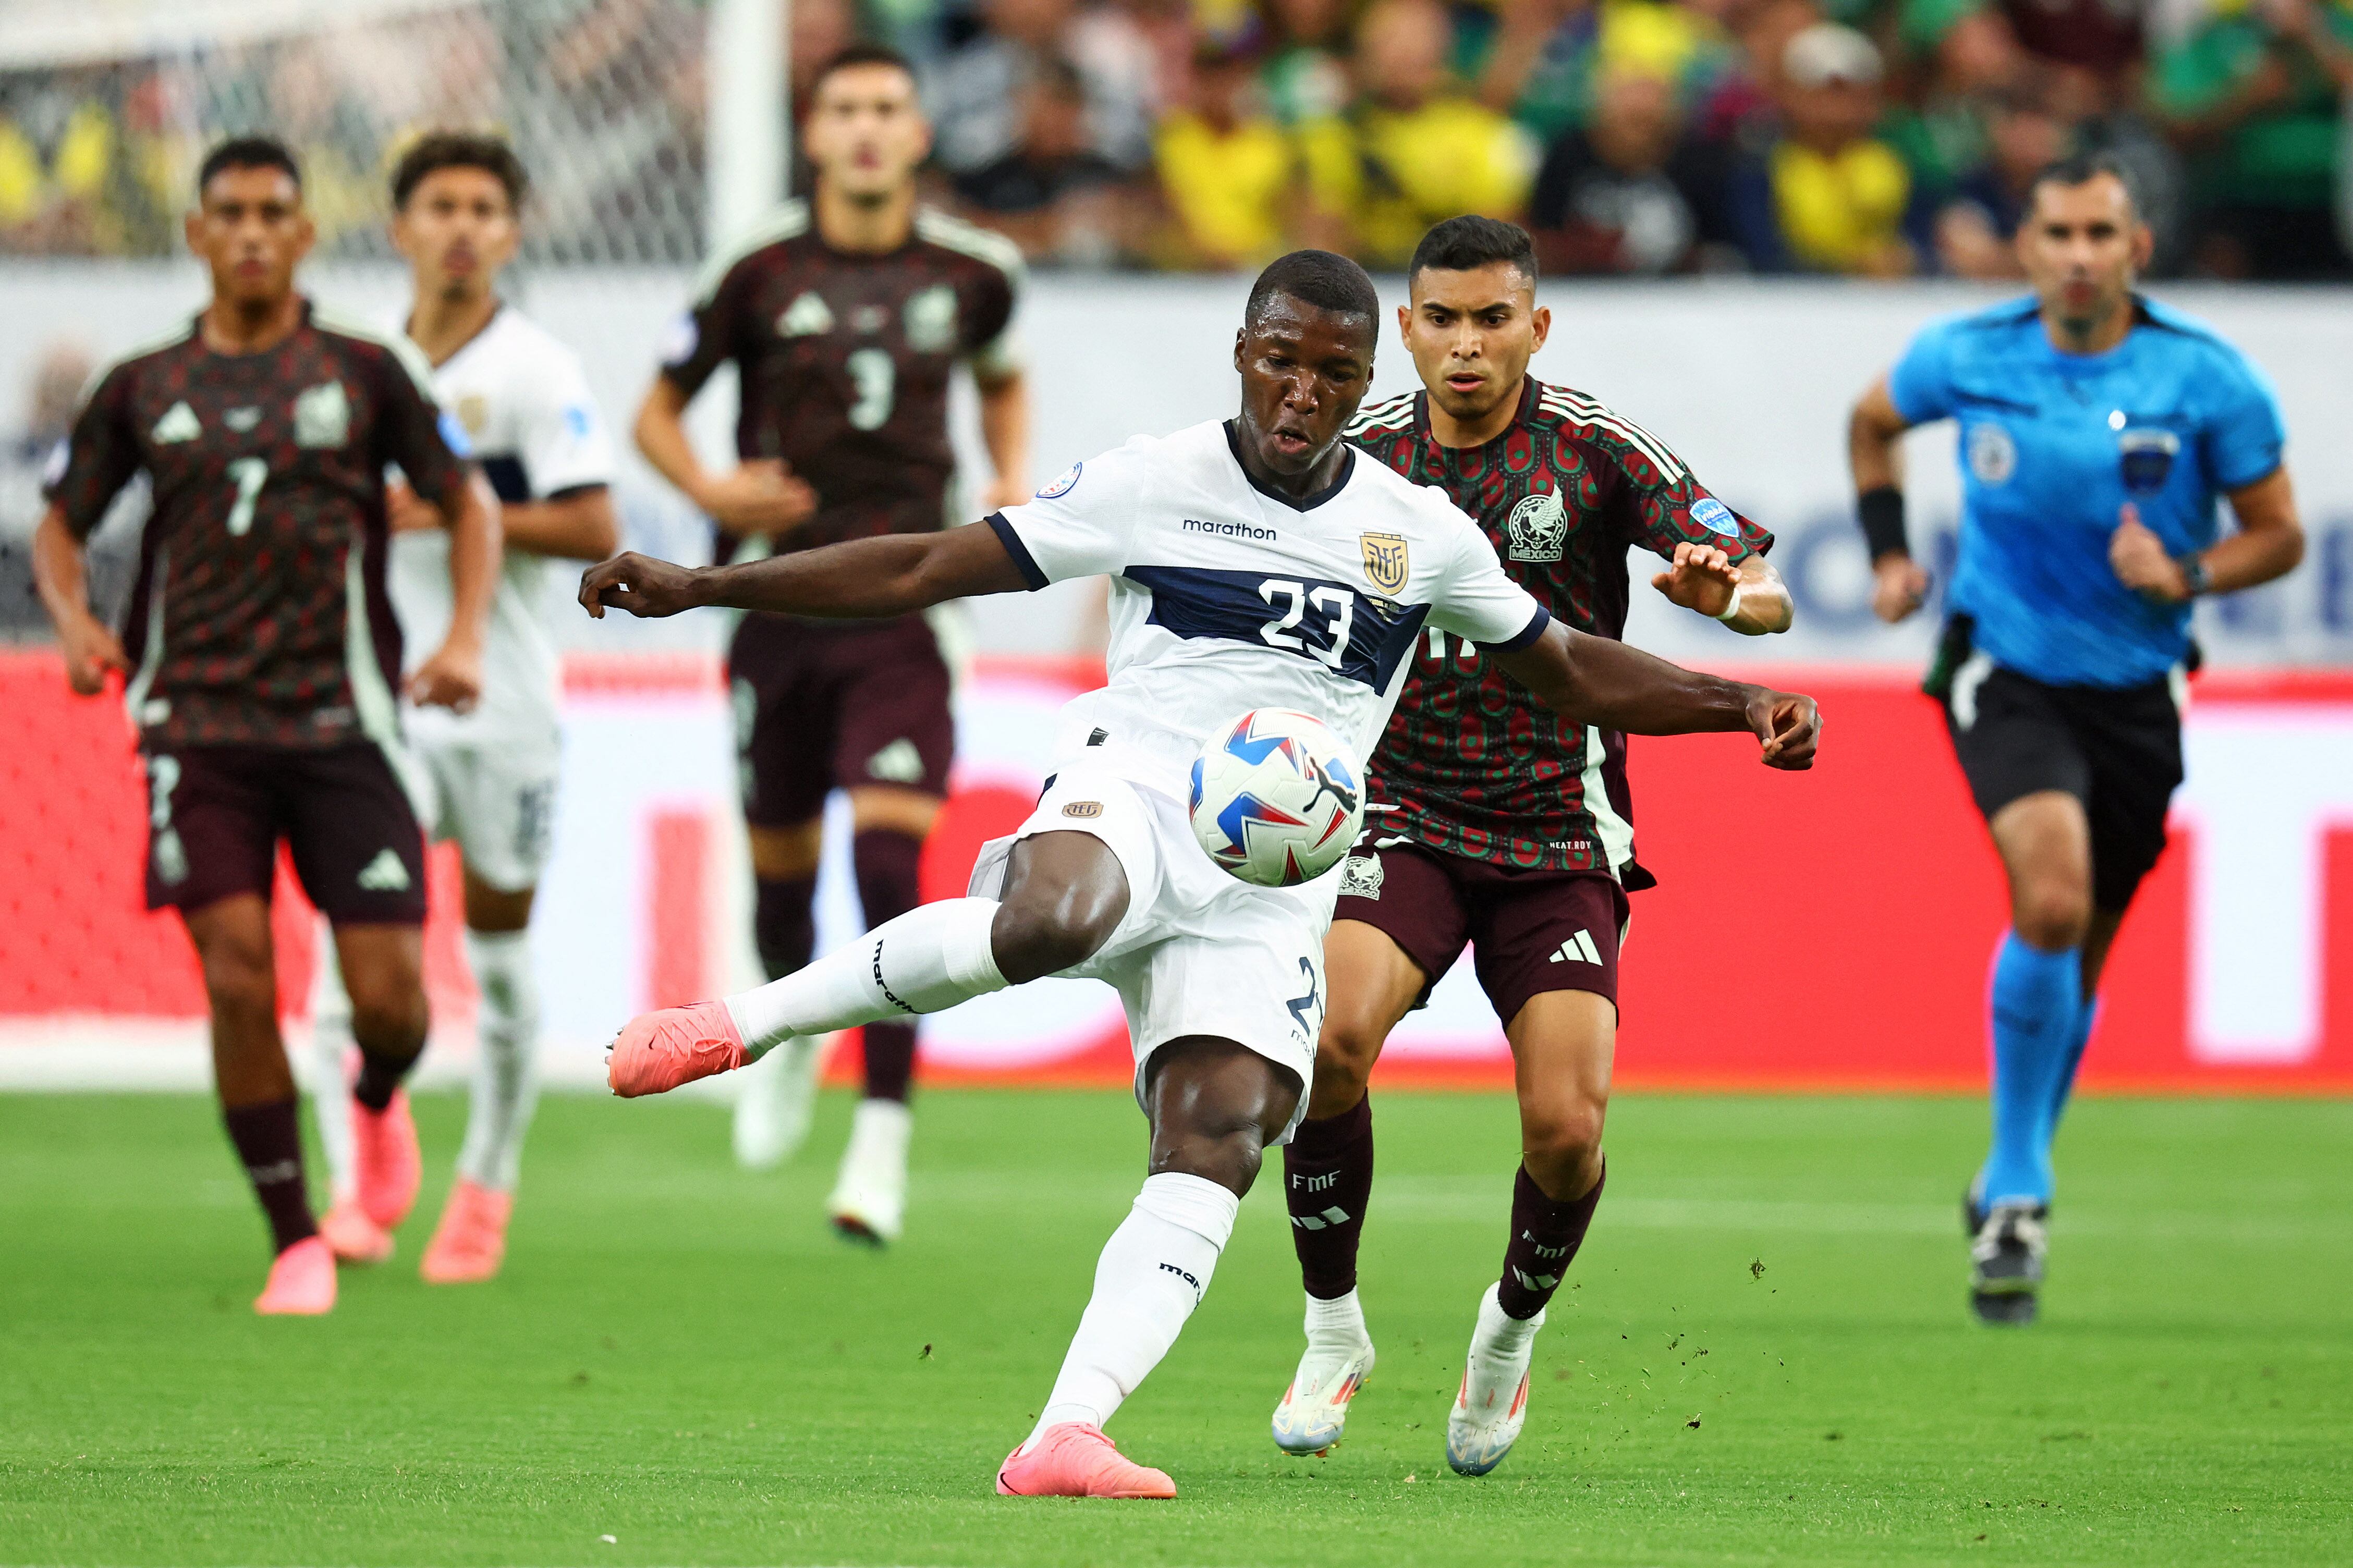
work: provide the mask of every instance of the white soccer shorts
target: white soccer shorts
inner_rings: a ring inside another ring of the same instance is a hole
[[[485,747],[461,743],[418,745],[412,750],[428,785],[430,798],[418,815],[429,825],[433,841],[455,840],[468,868],[500,892],[517,892],[538,886],[550,851],[560,756],[555,749],[527,745]]]
[[[1337,891],[1338,869],[1300,888],[1266,889],[1243,883],[1219,868],[1193,837],[1184,800],[1130,781],[1103,763],[1084,759],[1063,765],[1018,833],[986,846],[975,867],[972,896],[1000,898],[1010,847],[1020,839],[1048,832],[1080,831],[1100,839],[1119,860],[1131,891],[1128,910],[1104,948],[1066,975],[1103,980],[1118,991],[1125,1009],[1135,1066],[1134,1089],[1144,1105],[1147,1066],[1157,1048],[1181,1037],[1209,1036],[1236,1041],[1296,1076],[1301,1096],[1290,1124],[1274,1142],[1287,1142],[1304,1114],[1325,998],[1323,949]]]

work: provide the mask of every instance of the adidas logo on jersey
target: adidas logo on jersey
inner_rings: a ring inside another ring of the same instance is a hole
[[[910,739],[901,738],[881,748],[868,760],[867,768],[870,776],[888,782],[904,784],[921,784],[925,771],[920,751]]]
[[[158,445],[182,443],[196,439],[202,433],[201,422],[186,402],[181,401],[175,403],[157,422],[151,433],[151,439]]]
[[[1599,966],[1603,962],[1588,929],[1580,929],[1574,936],[1561,945],[1550,958],[1551,963],[1574,962],[1591,963]]]
[[[396,850],[388,847],[379,852],[358,875],[357,885],[363,889],[372,891],[405,891],[412,886],[408,871]]]
[[[821,334],[832,331],[835,325],[835,317],[820,295],[812,290],[799,295],[777,319],[776,330],[781,337],[795,337]]]

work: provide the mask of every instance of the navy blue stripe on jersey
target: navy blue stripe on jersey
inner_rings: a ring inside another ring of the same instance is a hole
[[[533,500],[526,468],[519,456],[506,455],[482,458],[479,460],[481,470],[501,502],[523,503]]]
[[[1018,570],[1030,591],[1040,590],[1049,585],[1049,578],[1037,563],[1008,520],[1000,512],[992,512],[984,521],[998,538]]]
[[[1524,629],[1507,641],[1477,645],[1484,651],[1511,652],[1531,646],[1543,633],[1553,618],[1549,611],[1540,605],[1532,619]]]
[[[1293,653],[1326,666],[1335,674],[1385,690],[1402,661],[1411,653],[1429,613],[1428,605],[1408,605],[1366,595],[1345,583],[1257,571],[1234,571],[1168,566],[1130,566],[1123,575],[1153,592],[1153,606],[1147,619],[1181,637],[1229,640]]]

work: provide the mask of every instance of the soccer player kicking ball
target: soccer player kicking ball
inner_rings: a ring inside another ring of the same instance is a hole
[[[110,668],[130,672],[125,705],[137,730],[149,784],[148,907],[176,907],[195,947],[209,1000],[216,1085],[228,1131],[271,1227],[277,1254],[257,1311],[323,1313],[336,1300],[335,1258],[316,1230],[305,1188],[294,1083],[280,1035],[269,903],[277,844],[285,840],[306,894],[331,922],[361,1058],[353,1118],[357,1202],[385,1227],[413,1205],[421,1173],[415,1130],[400,1085],[426,1041],[428,1018],[422,975],[423,840],[404,784],[398,704],[402,634],[386,609],[387,465],[397,465],[448,533],[452,608],[439,648],[409,675],[406,689],[420,705],[468,708],[480,693],[482,633],[499,553],[498,524],[453,449],[423,360],[406,343],[328,318],[294,289],[294,270],[313,239],[294,159],[275,141],[240,137],[206,154],[185,237],[211,270],[212,302],[182,331],[117,361],[93,382],[36,539],[37,572],[75,691],[95,695]],[[86,602],[83,544],[121,490],[142,469],[153,487],[122,641],[92,616]]]
[[[602,560],[617,549],[610,442],[576,355],[497,294],[496,279],[516,253],[528,175],[510,147],[493,135],[444,132],[424,135],[402,156],[391,178],[395,243],[411,265],[415,300],[398,330],[427,358],[441,402],[454,412],[501,502],[504,549],[484,646],[485,693],[470,713],[419,708],[404,716],[432,800],[428,830],[461,848],[467,957],[480,993],[479,1043],[468,1127],[454,1183],[419,1270],[433,1284],[490,1279],[501,1267],[523,1143],[537,1100],[538,1003],[526,929],[548,851],[560,759],[558,659],[543,619],[548,557]],[[390,1255],[393,1237],[350,1198],[348,1094],[343,1065],[351,1037],[349,1005],[332,963],[322,966],[321,1005],[314,1012],[313,1107],[339,1197],[320,1227],[341,1258],[374,1263]],[[432,509],[404,485],[393,490],[390,589],[394,609],[412,649],[438,638],[452,618],[448,537]]]
[[[1448,1462],[1461,1474],[1486,1474],[1504,1458],[1524,1425],[1533,1339],[1591,1220],[1603,1188],[1602,1133],[1614,1049],[1619,952],[1628,916],[1626,890],[1653,882],[1634,860],[1622,737],[1587,710],[1546,711],[1514,678],[1510,663],[1434,628],[1418,642],[1400,700],[1369,766],[1375,816],[1343,871],[1325,955],[1330,988],[1305,1119],[1284,1152],[1285,1188],[1306,1294],[1307,1348],[1271,1421],[1276,1444],[1290,1453],[1322,1453],[1341,1439],[1349,1404],[1377,1359],[1356,1291],[1356,1262],[1375,1165],[1368,1077],[1388,1036],[1472,943],[1479,979],[1504,1027],[1515,1063],[1523,1147],[1501,1279],[1484,1291],[1448,1432]],[[1464,216],[1432,227],[1413,254],[1399,331],[1425,388],[1366,408],[1347,429],[1350,442],[1415,484],[1438,487],[1477,522],[1511,577],[1565,625],[1600,637],[1620,637],[1629,601],[1628,546],[1649,547],[1670,563],[1652,584],[1674,602],[1754,636],[1786,629],[1793,613],[1786,589],[1762,557],[1772,537],[1713,497],[1663,442],[1583,394],[1526,374],[1552,324],[1535,300],[1536,264],[1529,235],[1509,222]]]
[[[1170,1478],[1120,1457],[1102,1427],[1168,1350],[1205,1290],[1266,1147],[1289,1138],[1303,1108],[1324,995],[1323,946],[1336,877],[1282,889],[1230,879],[1198,846],[1187,818],[1188,773],[1207,738],[1261,704],[1306,712],[1362,750],[1379,734],[1426,624],[1482,645],[1553,707],[1640,732],[1750,730],[1777,766],[1810,766],[1819,721],[1810,700],[1697,675],[1562,626],[1503,572],[1481,531],[1441,497],[1361,458],[1339,439],[1367,385],[1377,332],[1377,294],[1359,266],[1326,252],[1302,250],[1273,262],[1253,285],[1233,353],[1243,388],[1239,416],[1126,446],[1072,468],[1028,503],[946,532],[859,542],[746,565],[691,571],[631,554],[587,572],[582,601],[655,616],[712,604],[835,616],[903,613],[955,596],[1032,589],[1074,576],[1111,577],[1110,684],[1067,707],[1052,777],[1028,823],[982,855],[971,897],[918,907],[788,978],[737,996],[633,1019],[617,1037],[608,1069],[617,1094],[649,1094],[743,1064],[790,1036],[934,1010],[1047,974],[1103,978],[1122,994],[1135,1057],[1135,1094],[1150,1122],[1150,1175],[1099,1259],[1094,1291],[1035,1430],[1003,1461],[997,1489],[1017,1495],[1172,1497]]]
[[[719,560],[744,560],[886,532],[936,533],[946,520],[956,468],[946,425],[949,386],[959,363],[974,376],[984,441],[997,474],[987,508],[1027,499],[1028,403],[1012,325],[1022,271],[1011,243],[918,203],[918,174],[932,144],[911,63],[889,48],[861,43],[837,55],[816,74],[800,145],[815,172],[810,201],[786,203],[762,229],[705,268],[691,310],[680,321],[638,419],[637,441],[649,461],[713,521]],[[812,910],[827,795],[839,788],[849,802],[855,879],[867,924],[877,927],[918,903],[921,849],[944,802],[954,746],[950,664],[924,616],[893,612],[856,620],[752,613],[735,627],[728,657],[755,896],[754,936],[764,971],[773,981],[802,968],[815,950]],[[902,1222],[917,1032],[911,1019],[894,1016],[863,1030],[864,1090],[827,1211],[841,1236],[881,1246],[897,1239]],[[805,1137],[814,1100],[820,1041],[792,1040],[744,1080],[734,1110],[737,1157],[755,1168],[785,1160]],[[733,360],[742,397],[735,469],[705,471],[683,429],[682,412],[721,365]]]
[[[2303,552],[2276,400],[2263,373],[2209,329],[2137,294],[2134,283],[2152,245],[2120,164],[2088,155],[2056,163],[2035,179],[2015,245],[2035,296],[1929,326],[1853,409],[1849,444],[1881,619],[1898,622],[1919,606],[1927,584],[1905,543],[1899,441],[1905,429],[1936,419],[1958,420],[1964,507],[1943,646],[1926,689],[1945,705],[1952,744],[2006,869],[2013,921],[1996,955],[1989,1006],[1993,1063],[1991,1149],[1967,1195],[1972,1309],[1987,1323],[2031,1322],[2044,1270],[2052,1139],[2094,1020],[2100,972],[2135,890],[2164,849],[2168,800],[2183,775],[2179,722],[2194,598],[2267,583],[2294,568]],[[2228,498],[2240,532],[2219,539],[2217,496]]]

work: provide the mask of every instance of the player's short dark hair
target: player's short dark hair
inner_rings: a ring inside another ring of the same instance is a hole
[[[1511,265],[1533,283],[1538,275],[1534,240],[1525,229],[1509,221],[1466,214],[1447,219],[1432,226],[1418,243],[1408,268],[1409,282],[1428,269],[1467,271],[1499,263]]]
[[[397,161],[391,176],[390,188],[394,210],[403,210],[419,184],[431,174],[448,168],[476,169],[493,175],[504,188],[511,206],[519,211],[529,188],[529,174],[506,139],[492,132],[444,130],[427,132],[411,144]]]
[[[812,100],[831,76],[845,69],[872,66],[889,67],[903,72],[913,80],[916,76],[915,68],[908,57],[901,51],[887,45],[860,41],[848,45],[824,62],[810,80],[809,92]]]
[[[2024,194],[2027,208],[2031,213],[2043,186],[2052,184],[2073,189],[2103,176],[2115,177],[2125,192],[2128,209],[2137,220],[2141,210],[2136,178],[2125,163],[2112,153],[2102,151],[2078,152],[2052,163],[2036,173]]]
[[[200,163],[195,187],[199,199],[214,177],[224,171],[233,169],[277,169],[286,174],[300,192],[303,178],[293,153],[280,140],[267,135],[246,135],[229,138],[210,148]]]
[[[1304,248],[1283,255],[1267,266],[1253,282],[1245,308],[1245,327],[1258,323],[1270,300],[1280,295],[1326,311],[1377,319],[1380,308],[1377,291],[1366,270],[1352,259],[1329,251]]]

